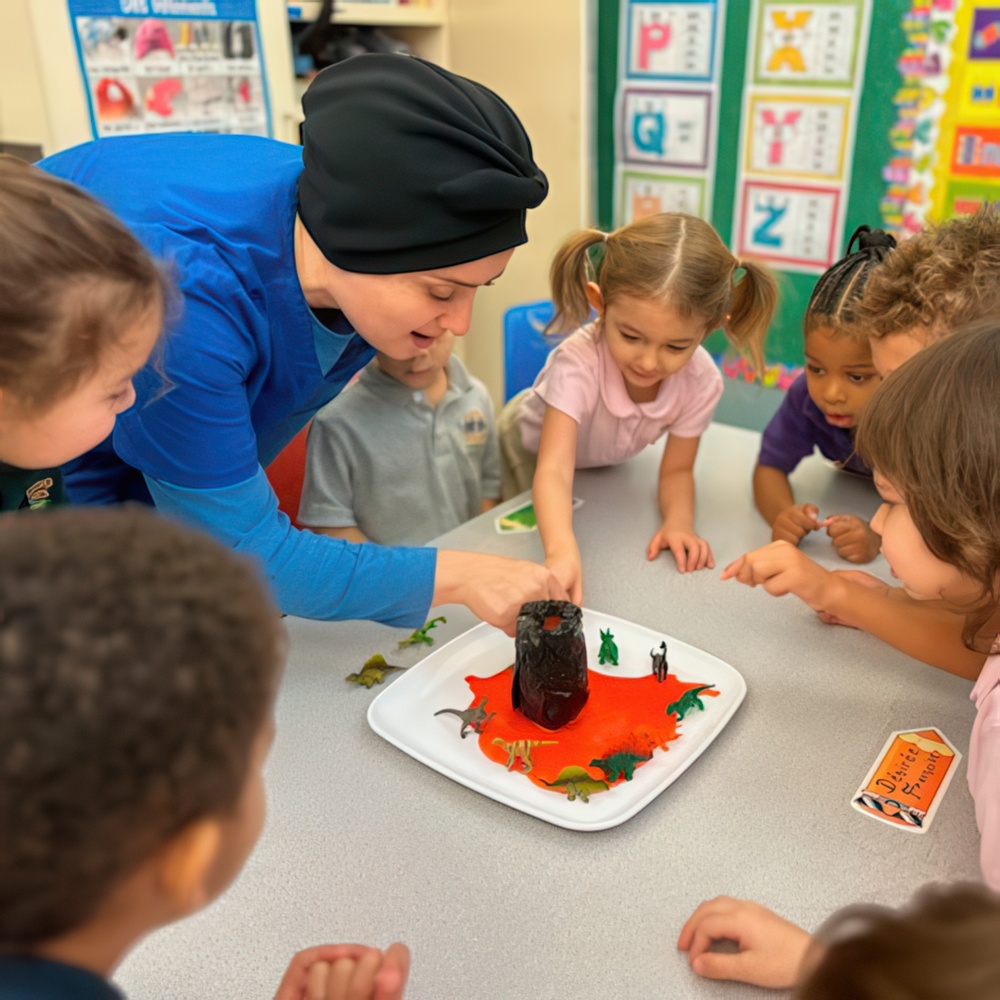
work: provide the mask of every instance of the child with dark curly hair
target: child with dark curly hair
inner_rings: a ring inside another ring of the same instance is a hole
[[[262,829],[265,805],[262,769],[274,734],[273,705],[287,645],[280,619],[251,564],[211,539],[136,506],[109,510],[65,507],[40,517],[0,517],[0,835],[0,995],[6,1000],[121,1000],[122,994],[107,981],[126,954],[150,931],[195,913],[219,895],[240,872]],[[408,951],[398,943],[385,951],[356,945],[319,946],[294,956],[275,1000],[399,1000],[408,972]]]

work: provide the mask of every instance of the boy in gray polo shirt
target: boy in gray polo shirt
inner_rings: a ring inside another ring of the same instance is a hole
[[[460,360],[452,356],[453,335],[441,335],[427,351],[412,360],[394,360],[381,353],[362,370],[357,380],[316,415],[309,430],[305,473],[298,522],[312,530],[353,541],[420,545],[496,505],[500,495],[500,468],[493,405],[483,384],[469,374]]]

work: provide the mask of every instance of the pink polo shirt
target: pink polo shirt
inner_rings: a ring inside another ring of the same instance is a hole
[[[617,464],[633,456],[667,432],[686,438],[699,437],[707,429],[723,389],[722,376],[708,353],[700,346],[683,369],[663,380],[656,398],[649,403],[635,403],[628,395],[623,376],[597,331],[597,323],[588,324],[568,337],[549,356],[534,385],[521,404],[519,416],[523,448],[537,455],[545,409],[549,405],[567,414],[578,424],[576,469]]]
[[[976,816],[981,838],[980,863],[984,881],[994,890],[1000,891],[1000,654],[995,653],[987,659],[970,697],[978,709],[970,739],[967,773],[969,787],[975,803]]]

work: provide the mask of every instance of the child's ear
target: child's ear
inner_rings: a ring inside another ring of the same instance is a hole
[[[604,308],[603,297],[599,286],[594,281],[588,281],[585,286],[585,291],[586,297],[589,303],[599,314],[603,314]]]
[[[159,852],[156,875],[159,888],[179,915],[191,914],[205,906],[214,897],[211,888],[211,874],[215,867],[222,841],[220,823],[213,819],[201,819],[188,824]]]

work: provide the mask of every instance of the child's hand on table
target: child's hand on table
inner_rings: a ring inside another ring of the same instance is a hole
[[[788,506],[777,515],[772,525],[772,541],[786,541],[794,545],[798,544],[806,534],[821,527],[818,517],[819,510],[816,505],[809,503]]]
[[[790,543],[785,541],[777,541],[745,554],[727,566],[720,575],[722,580],[734,579],[751,587],[761,585],[770,595],[779,596],[792,593],[818,612],[825,611],[830,601],[834,575],[811,560]]]
[[[678,949],[688,952],[690,966],[696,973],[710,979],[733,980],[770,988],[789,988],[797,982],[803,960],[811,943],[810,934],[757,903],[723,897],[701,903],[679,932]],[[711,952],[710,945],[721,939],[734,940],[739,948],[737,953]]]
[[[409,970],[410,956],[405,944],[395,943],[384,952],[372,947],[350,944],[316,946],[297,953],[292,959],[275,996],[275,1000],[402,1000]]]
[[[714,568],[715,562],[708,542],[693,532],[671,528],[665,521],[652,538],[647,548],[647,560],[654,560],[663,549],[669,549],[673,555],[680,573],[707,568]]]
[[[855,563],[869,563],[878,555],[881,545],[881,537],[873,531],[864,520],[853,515],[832,515],[821,522],[839,555],[846,560]]]

